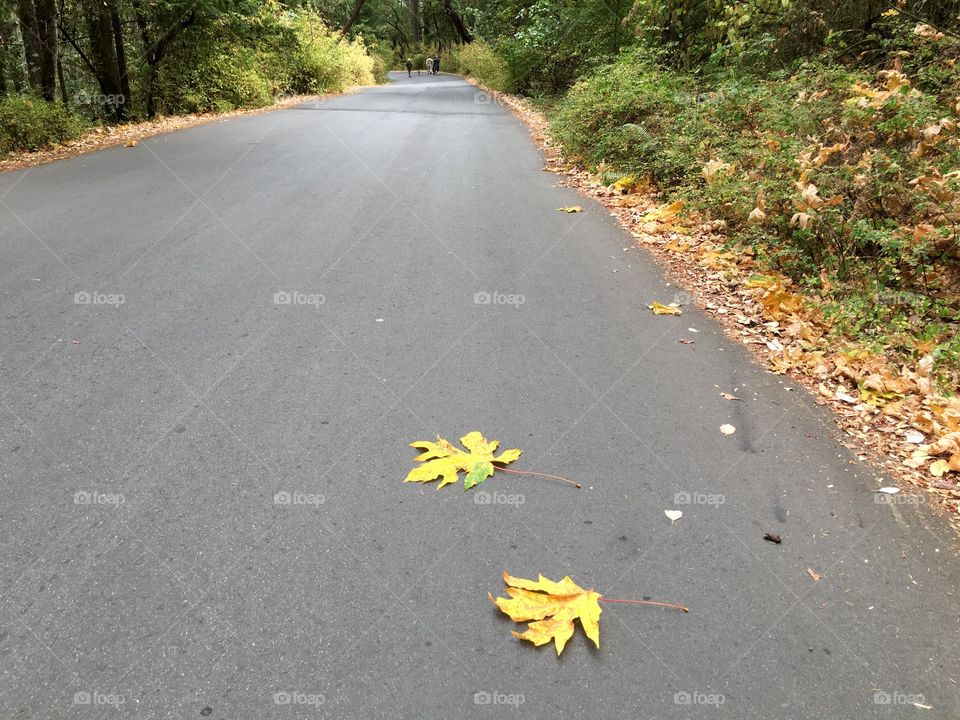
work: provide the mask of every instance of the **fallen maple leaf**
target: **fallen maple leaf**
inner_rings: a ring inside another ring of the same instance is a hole
[[[599,648],[599,618],[602,611],[599,605],[601,594],[579,587],[567,576],[558,584],[541,575],[538,582],[513,577],[504,571],[503,578],[508,587],[506,591],[510,598],[495,598],[488,593],[490,600],[503,612],[516,622],[529,622],[528,629],[522,633],[511,631],[516,638],[528,640],[538,647],[554,640],[558,656],[574,632],[574,619],[579,619],[586,635]]]
[[[494,473],[495,467],[493,463],[509,464],[518,458],[522,451],[518,449],[505,450],[498,458],[493,456],[500,443],[496,440],[487,441],[480,432],[473,431],[459,440],[469,452],[465,452],[439,436],[436,443],[428,441],[417,441],[409,444],[413,447],[424,451],[413,460],[425,463],[416,467],[409,472],[404,482],[430,482],[442,476],[442,481],[437,489],[457,481],[459,470],[467,473],[464,479],[464,490],[469,489],[483,482]]]
[[[641,219],[644,222],[660,221],[672,219],[683,209],[684,205],[683,201],[679,200],[672,203],[662,205],[647,212]]]
[[[488,593],[488,598],[504,613],[516,622],[529,622],[527,630],[522,633],[511,631],[515,638],[527,640],[538,646],[554,641],[558,657],[574,632],[574,620],[579,619],[585,633],[599,650],[599,618],[602,611],[599,601],[655,605],[689,612],[688,608],[673,604],[639,600],[622,600],[606,599],[592,589],[587,590],[579,586],[567,575],[559,583],[551,580],[540,574],[537,581],[514,577],[504,570],[503,576],[509,598],[495,597]]]
[[[682,310],[675,304],[665,305],[658,302],[654,302],[646,306],[656,315],[673,315],[677,316],[682,315]]]

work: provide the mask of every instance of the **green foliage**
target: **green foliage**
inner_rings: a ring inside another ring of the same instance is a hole
[[[836,331],[892,347],[928,340],[952,347],[943,351],[944,363],[957,359],[956,320],[960,313],[960,241],[956,229],[960,212],[960,136],[954,106],[918,90],[896,69],[877,73],[849,70],[838,64],[804,64],[792,73],[776,73],[766,79],[724,72],[705,79],[659,68],[644,54],[634,51],[576,84],[554,111],[553,133],[572,157],[594,168],[649,178],[707,218],[725,221],[731,245],[749,245],[761,261],[832,302]],[[749,214],[761,205],[766,217],[761,223],[748,222]]]
[[[513,89],[509,84],[509,80],[505,62],[501,56],[497,54],[492,46],[482,40],[478,40],[470,44],[462,46],[450,54],[444,61],[444,67],[450,71],[455,72],[475,78],[489,88],[500,91],[509,91]]]
[[[329,29],[317,14],[308,9],[287,12],[274,3],[265,3],[253,17],[237,13],[223,13],[215,20],[185,34],[172,50],[158,78],[158,93],[163,109],[169,113],[220,111],[269,105],[279,93],[315,94],[343,90],[354,85],[369,85],[385,75],[384,65],[370,54],[362,38],[347,41]]]
[[[60,143],[79,137],[84,128],[84,121],[59,103],[53,103],[26,97],[11,97],[0,100],[0,154],[18,150],[38,150],[55,143]]]

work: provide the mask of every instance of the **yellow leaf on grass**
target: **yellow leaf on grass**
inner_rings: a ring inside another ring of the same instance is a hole
[[[642,222],[662,221],[671,219],[677,215],[683,208],[684,204],[682,200],[678,200],[673,203],[662,205],[647,212],[641,219]]]
[[[628,194],[634,192],[640,184],[636,177],[629,175],[619,179],[613,184],[613,188],[621,193]]]
[[[413,447],[424,451],[413,460],[425,463],[416,467],[409,472],[404,482],[430,482],[438,478],[443,478],[437,489],[457,481],[459,470],[467,473],[464,479],[464,490],[468,489],[483,482],[494,473],[495,467],[493,463],[510,464],[522,454],[520,449],[505,450],[498,458],[493,455],[500,443],[496,440],[488,441],[478,432],[474,431],[462,437],[460,441],[469,452],[465,452],[439,436],[436,443],[428,441],[417,441],[409,444]]]
[[[494,597],[488,593],[489,599],[503,612],[516,622],[529,622],[528,629],[522,633],[511,631],[515,637],[529,641],[538,646],[555,641],[557,656],[561,654],[567,642],[574,633],[574,620],[579,619],[586,635],[599,648],[599,618],[602,611],[599,602],[601,595],[593,590],[584,590],[566,576],[560,583],[549,580],[541,574],[537,582],[512,576],[504,571],[503,575],[509,598]]]
[[[656,315],[673,315],[677,316],[682,315],[682,309],[674,303],[667,305],[662,304],[658,302],[654,302],[646,306]]]
[[[582,206],[569,206],[567,207],[558,208],[558,211],[569,213],[578,213],[582,212]]]

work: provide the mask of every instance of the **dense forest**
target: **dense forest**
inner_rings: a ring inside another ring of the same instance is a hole
[[[960,143],[956,127],[960,106],[960,0],[744,0],[114,0],[2,0],[0,7],[0,152],[35,149],[76,138],[91,126],[119,124],[161,116],[267,106],[279,95],[327,92],[386,81],[386,71],[440,53],[444,71],[469,75],[494,90],[525,95],[549,115],[553,136],[570,158],[611,183],[650,187],[685,201],[688,210],[722,223],[729,241],[793,283],[828,300],[821,310],[829,327],[868,343],[895,361],[931,352],[948,386],[956,386],[960,362],[960,239]]]

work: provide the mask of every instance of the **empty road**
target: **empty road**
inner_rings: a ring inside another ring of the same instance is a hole
[[[890,481],[836,442],[830,416],[789,380],[769,374],[692,305],[679,317],[654,317],[646,304],[672,301],[677,291],[599,206],[556,184],[521,123],[459,78],[395,75],[391,84],[305,106],[224,120],[0,177],[0,716],[7,718],[431,718],[778,719],[955,718],[960,714],[960,569],[951,532],[918,498],[878,505],[874,491]],[[503,595],[502,571],[523,577],[566,576],[611,598],[648,598],[687,605],[691,613],[625,603],[603,605],[598,652],[578,628],[562,656],[511,637],[517,626],[490,604],[486,594]],[[458,438],[474,429],[524,453],[511,467],[561,475],[583,482],[582,490],[541,478],[498,473],[476,492],[403,483],[419,439]],[[582,214],[556,212],[577,203]]]

